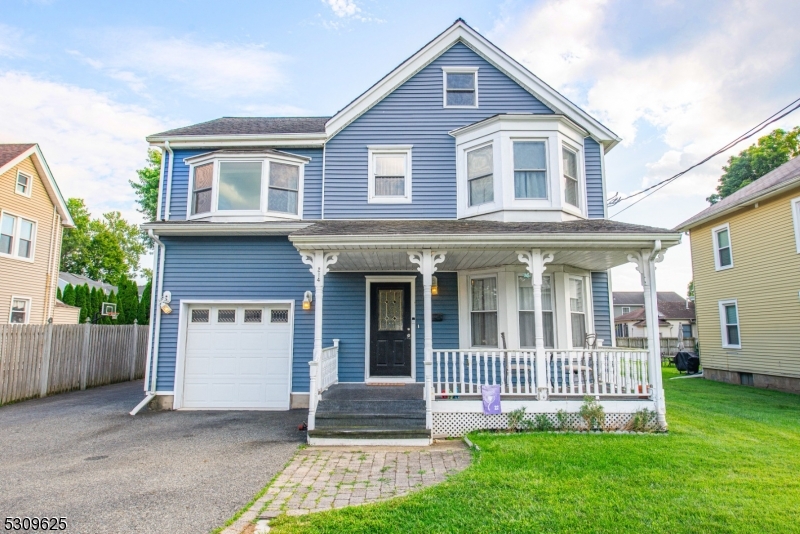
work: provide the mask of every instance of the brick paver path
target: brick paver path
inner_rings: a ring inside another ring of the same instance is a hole
[[[432,485],[445,480],[447,476],[465,469],[470,464],[471,454],[462,441],[444,441],[429,447],[365,447],[361,448],[337,447],[310,447],[299,451],[262,497],[235,523],[225,530],[224,534],[239,533],[256,519],[269,519],[282,514],[297,515],[378,501],[405,494],[416,489]]]

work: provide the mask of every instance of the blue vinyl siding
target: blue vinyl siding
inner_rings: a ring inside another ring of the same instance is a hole
[[[312,358],[313,346],[314,314],[301,310],[304,291],[314,289],[313,279],[307,265],[303,264],[298,253],[286,237],[161,237],[166,247],[164,283],[163,289],[171,292],[173,313],[161,316],[161,324],[157,390],[162,391],[173,391],[174,383],[180,303],[181,299],[256,299],[295,300],[295,306],[292,385],[292,391],[308,391],[308,362]]]
[[[605,218],[605,203],[602,170],[602,158],[600,146],[598,142],[588,136],[584,141],[584,163],[586,179],[588,218]]]
[[[322,148],[303,148],[283,149],[277,149],[297,155],[313,158],[305,167],[304,174],[304,219],[321,219],[322,167]],[[189,176],[189,166],[184,163],[184,159],[216,150],[212,148],[203,148],[205,149],[174,150],[174,159],[175,163],[173,169],[170,214],[169,220],[186,220],[190,177]],[[163,198],[166,198],[166,179],[164,185]],[[162,208],[166,210],[166,205]]]
[[[612,311],[610,306],[609,283],[609,276],[608,272],[592,272],[591,275],[595,334],[596,332],[598,338],[603,339],[604,346],[610,346],[612,341]]]
[[[553,113],[544,104],[464,44],[458,42],[330,140],[326,149],[325,196],[324,218],[456,218],[456,184],[455,141],[447,132],[500,113],[523,112],[542,114]],[[368,145],[412,145],[412,204],[368,204]],[[478,66],[478,91],[479,109],[443,109],[443,66]]]

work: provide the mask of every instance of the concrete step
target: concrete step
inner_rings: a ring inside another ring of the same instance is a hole
[[[331,400],[323,399],[317,406],[317,413],[364,413],[390,415],[401,413],[425,413],[426,406],[424,400]]]
[[[308,431],[309,438],[321,438],[341,440],[430,440],[431,435],[429,430],[424,429],[424,425],[422,429],[389,429],[381,427],[349,428],[326,429],[318,428]]]
[[[425,429],[426,418],[424,413],[420,414],[397,414],[390,416],[375,414],[352,414],[333,413],[323,414],[317,413],[315,419],[315,424],[317,429],[360,428],[381,428],[393,430],[400,429]]]

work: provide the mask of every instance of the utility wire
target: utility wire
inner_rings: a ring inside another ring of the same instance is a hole
[[[614,197],[608,200],[609,207],[615,206],[619,203],[641,195],[643,196],[626,207],[612,215],[608,218],[613,218],[687,173],[733,147],[739,143],[751,137],[762,130],[767,126],[785,117],[800,108],[800,97],[738,137],[699,162],[672,176],[647,188],[622,198]]]

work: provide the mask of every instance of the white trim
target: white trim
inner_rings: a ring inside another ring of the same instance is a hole
[[[443,98],[442,107],[448,109],[475,109],[479,108],[478,91],[478,86],[479,80],[478,75],[479,67],[442,66],[443,76]],[[466,105],[447,105],[447,75],[450,73],[473,73],[474,84],[475,104],[470,106]]]
[[[587,203],[585,181],[582,162],[583,158],[583,151],[562,140],[561,145],[560,157],[561,164],[559,168],[561,172],[560,180],[562,184],[563,198],[563,207],[569,212],[571,207],[578,211],[581,216],[583,216]],[[563,151],[565,150],[575,155],[576,161],[576,171],[577,175],[574,179],[577,183],[577,193],[579,205],[575,205],[567,202],[566,188],[567,180],[573,179],[567,176],[565,167],[563,163]]]
[[[186,357],[185,353],[188,331],[189,307],[196,305],[227,305],[240,306],[248,304],[266,306],[278,305],[282,306],[289,305],[289,351],[290,357],[289,376],[286,401],[286,409],[288,410],[290,405],[293,374],[294,350],[293,352],[295,313],[295,300],[277,299],[273,300],[265,299],[236,299],[232,300],[220,299],[180,299],[178,323],[178,339],[176,355],[173,410],[183,409],[183,391]],[[241,408],[217,408],[221,410],[237,410]]]
[[[792,212],[794,225],[796,244],[797,253],[800,254],[800,197],[792,199],[790,203],[792,208]]]
[[[729,223],[726,223],[715,227],[711,229],[712,237],[712,243],[713,249],[715,270],[720,271],[730,269],[734,267],[734,263],[732,249],[732,238]],[[729,244],[727,248],[729,249],[731,264],[723,267],[720,263],[719,252],[720,250],[717,235],[722,230],[727,230]]]
[[[738,307],[738,299],[726,299],[718,301],[718,307],[720,316],[721,340],[722,348],[741,349],[741,325]],[[735,306],[736,314],[736,322],[739,338],[739,344],[732,344],[728,343],[727,330],[727,325],[725,313],[725,307],[732,304]]]
[[[412,151],[413,145],[368,145],[368,203],[373,204],[404,204],[412,202]],[[374,156],[383,154],[392,154],[405,155],[404,196],[379,196],[375,194],[375,175]]]
[[[542,313],[551,313],[553,321],[553,346],[549,347],[545,344],[545,348],[549,350],[556,350],[558,336],[557,331],[555,287],[555,278],[552,273],[542,274],[543,282],[545,278],[549,279],[550,285],[550,290],[551,310],[542,309]],[[535,345],[527,346],[522,346],[521,331],[519,328],[520,318],[520,312],[534,312],[534,309],[528,310],[520,310],[520,304],[519,291],[520,289],[519,280],[521,276],[527,273],[527,271],[515,273],[514,287],[517,293],[515,301],[516,305],[517,333],[517,341],[519,349],[535,349]],[[509,323],[509,331],[510,329],[510,322]]]
[[[584,328],[586,334],[593,333],[593,321],[590,319],[593,314],[593,307],[590,307],[589,302],[591,302],[591,295],[588,290],[587,277],[590,281],[591,276],[588,277],[583,275],[568,273],[565,278],[566,310],[566,324],[568,331],[567,340],[570,348],[577,349],[582,349],[585,345],[585,340],[580,346],[576,347],[573,345],[572,318],[572,313],[580,313],[584,315]],[[583,312],[573,312],[571,305],[571,280],[581,280],[582,292],[581,298],[583,306]]]
[[[0,233],[2,226],[2,219],[5,214],[15,218],[12,240],[12,247],[10,255],[0,251],[0,257],[30,263],[34,263],[35,259],[36,246],[36,242],[38,234],[38,220],[24,216],[0,208]],[[19,240],[20,221],[24,220],[33,224],[31,242],[30,257],[23,257],[18,255],[20,238]]]
[[[29,324],[31,315],[32,307],[32,298],[24,296],[18,296],[12,295],[9,305],[8,324]],[[11,323],[11,317],[13,306],[15,300],[27,301],[26,311],[25,316],[25,321],[22,323]]]
[[[411,438],[407,439],[399,438],[393,438],[381,439],[377,438],[371,439],[345,438],[327,438],[315,437],[312,435],[307,438],[308,445],[315,446],[348,446],[352,447],[385,446],[420,447],[425,447],[432,444],[432,438]]]
[[[417,359],[416,348],[416,335],[417,330],[416,311],[416,293],[415,288],[417,276],[390,276],[368,275],[365,277],[366,287],[365,310],[365,366],[364,371],[365,383],[416,383],[416,377]],[[370,318],[371,308],[370,304],[371,288],[371,283],[411,283],[411,353],[412,357],[411,368],[411,375],[408,377],[370,377]]]
[[[18,169],[17,172],[16,178],[14,182],[14,190],[15,194],[25,197],[30,198],[33,187],[33,176]],[[19,181],[21,176],[27,177],[27,192],[23,193],[18,191]]]

